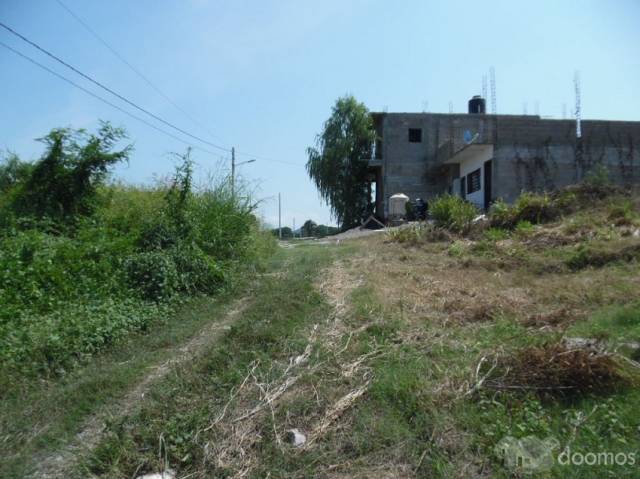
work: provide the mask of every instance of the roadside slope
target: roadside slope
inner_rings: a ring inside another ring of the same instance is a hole
[[[0,421],[3,439],[7,445],[0,466],[1,477],[67,477],[68,471],[77,461],[81,454],[91,449],[100,438],[105,424],[136,408],[151,385],[172,371],[177,365],[191,360],[200,354],[239,316],[250,300],[251,292],[250,287],[243,298],[235,301],[229,295],[212,298],[201,298],[189,301],[171,318],[155,323],[153,329],[145,334],[132,335],[126,343],[104,354],[97,356],[88,364],[71,372],[65,377],[36,384],[24,382],[19,393],[4,398],[0,407]]]

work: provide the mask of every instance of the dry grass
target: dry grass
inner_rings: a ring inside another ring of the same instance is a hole
[[[574,322],[584,318],[586,313],[577,309],[573,309],[566,307],[562,307],[557,309],[551,310],[546,312],[531,314],[525,317],[521,322],[521,325],[532,328],[565,328]]]
[[[585,347],[570,347],[563,343],[549,343],[544,345],[528,347],[497,357],[493,374],[488,374],[482,386],[490,389],[533,391],[545,396],[582,396],[593,393],[609,393],[631,385],[632,381],[629,374],[625,371],[626,364],[622,364],[616,356]]]

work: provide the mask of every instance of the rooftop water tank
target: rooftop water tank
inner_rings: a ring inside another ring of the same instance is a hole
[[[468,110],[469,114],[486,114],[486,100],[479,95],[475,95],[469,100],[468,105]]]
[[[389,200],[389,219],[400,219],[406,217],[406,204],[409,200],[409,197],[401,193],[398,193],[391,196]]]

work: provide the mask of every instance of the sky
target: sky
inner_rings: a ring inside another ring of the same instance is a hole
[[[238,174],[259,205],[259,215],[269,224],[278,225],[278,192],[282,195],[282,226],[309,220],[333,225],[329,208],[323,203],[305,171],[306,148],[313,145],[337,98],[350,93],[373,111],[438,112],[466,112],[468,98],[482,91],[482,77],[495,67],[498,114],[522,114],[526,102],[528,112],[562,118],[564,105],[569,116],[575,106],[573,72],[580,71],[583,119],[640,120],[640,0],[435,1],[421,0],[227,0],[60,0],[169,98],[179,109],[160,95],[93,36],[56,0],[0,0],[0,21],[143,108],[199,138],[227,149],[234,145],[239,163],[257,157],[255,162],[238,166]],[[0,150],[16,152],[24,159],[36,160],[44,149],[36,140],[53,128],[65,126],[95,130],[102,119],[126,128],[136,148],[129,162],[116,168],[115,178],[134,184],[148,184],[171,173],[176,163],[170,152],[184,152],[189,143],[211,151],[193,150],[200,178],[228,175],[230,154],[173,131],[182,142],[163,134],[92,97],[0,46]],[[135,115],[143,115],[0,28],[0,40]],[[166,130],[172,130],[150,118],[146,119]]]

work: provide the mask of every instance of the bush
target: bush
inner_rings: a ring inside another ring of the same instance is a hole
[[[461,198],[460,197],[446,194],[435,199],[432,203],[430,210],[436,225],[459,233],[466,233],[471,226],[473,220],[477,214],[477,210],[475,206]]]
[[[526,221],[532,224],[537,224],[549,221],[554,219],[559,215],[559,211],[557,207],[550,196],[546,194],[539,195],[527,192],[523,192],[512,206],[510,206],[502,200],[495,202],[489,214],[491,226],[502,228],[513,229],[519,222]]]
[[[225,281],[224,269],[210,257],[205,254],[198,247],[178,247],[171,250],[171,258],[175,266],[178,277],[178,290],[189,294],[202,293],[214,293],[219,286]]]
[[[124,265],[129,285],[141,293],[142,298],[156,301],[165,298],[173,296],[178,289],[179,283],[179,278],[176,266],[172,259],[167,253],[159,251],[145,252],[137,253],[129,257],[124,261]]]
[[[3,368],[28,374],[32,372],[50,373],[59,373],[81,360],[104,349],[132,332],[146,329],[152,322],[165,317],[169,312],[169,307],[164,304],[152,304],[133,298],[119,300],[103,299],[95,301],[68,304],[54,311],[44,314],[23,313],[17,319],[18,329],[14,323],[0,324],[0,362]]]
[[[16,191],[13,200],[12,207],[17,214],[24,216],[47,217],[67,221],[79,216],[89,215],[94,211],[96,204],[97,189],[104,181],[111,166],[128,158],[132,147],[128,146],[119,151],[114,151],[115,145],[127,136],[123,129],[113,127],[107,123],[103,123],[96,135],[88,135],[84,130],[56,129],[40,140],[46,144],[47,148],[42,158],[35,163],[24,180],[16,185]]]
[[[125,157],[129,149],[114,153],[112,147],[120,131],[104,127],[95,137],[70,130],[54,130],[47,138],[47,150],[42,160],[31,165],[14,158],[0,168],[0,371],[11,371],[10,383],[14,373],[54,372],[119,341],[132,331],[146,329],[151,322],[168,314],[173,304],[190,295],[215,293],[235,270],[247,271],[258,268],[276,248],[276,241],[263,230],[252,212],[254,207],[246,195],[232,195],[225,180],[193,192],[191,161],[188,154],[179,157],[181,161],[173,178],[154,187],[137,187],[105,183],[108,166]]]

